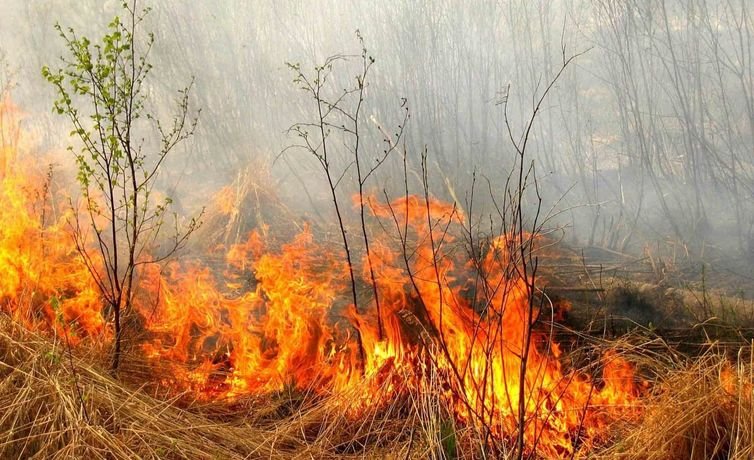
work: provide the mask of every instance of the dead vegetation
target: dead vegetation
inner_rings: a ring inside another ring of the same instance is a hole
[[[615,442],[594,458],[617,459],[750,459],[754,453],[752,441],[754,434],[754,390],[750,347],[740,347],[737,364],[733,364],[712,346],[708,352],[697,358],[669,363],[667,359],[646,359],[641,363],[654,374],[652,394],[645,400],[642,419],[623,425],[616,435]]]
[[[7,408],[0,418],[0,456],[48,458],[527,458],[539,457],[662,458],[750,458],[753,430],[751,349],[731,340],[721,353],[709,344],[717,337],[708,333],[711,326],[739,323],[749,304],[709,290],[705,283],[678,287],[667,284],[668,264],[648,253],[648,282],[631,283],[596,275],[583,259],[575,264],[585,292],[597,293],[599,313],[585,315],[590,322],[619,314],[648,330],[649,339],[636,345],[633,338],[595,338],[561,356],[559,346],[541,326],[553,326],[540,315],[548,295],[538,295],[539,259],[522,206],[526,189],[541,202],[536,179],[525,153],[529,130],[549,87],[541,97],[521,141],[516,142],[506,121],[511,141],[519,156],[513,184],[505,192],[511,202],[497,210],[503,223],[500,239],[484,242],[469,260],[478,267],[477,291],[488,289],[481,308],[464,303],[472,289],[452,291],[440,264],[452,259],[450,225],[460,217],[455,202],[438,219],[431,211],[426,153],[422,157],[423,200],[410,197],[404,156],[405,198],[382,206],[382,213],[394,220],[408,277],[397,284],[400,295],[390,319],[407,317],[414,334],[394,326],[392,340],[385,342],[379,299],[389,298],[390,291],[379,291],[367,238],[364,185],[358,155],[354,148],[364,252],[376,308],[373,316],[359,316],[358,307],[370,304],[360,297],[349,245],[339,207],[325,152],[326,126],[317,84],[312,89],[318,104],[322,157],[316,147],[306,146],[324,164],[346,256],[353,302],[352,329],[360,350],[358,363],[365,368],[369,359],[384,358],[383,342],[417,350],[413,353],[395,352],[376,367],[376,378],[362,369],[360,380],[339,393],[322,374],[296,371],[325,363],[335,369],[333,354],[318,353],[337,340],[318,341],[323,327],[302,314],[294,324],[314,333],[293,338],[291,322],[271,323],[265,334],[248,331],[249,313],[225,295],[233,283],[223,285],[210,300],[200,272],[157,280],[155,308],[143,317],[145,325],[155,318],[155,309],[182,280],[193,296],[169,298],[161,312],[173,330],[160,323],[152,332],[174,340],[156,341],[151,353],[133,347],[115,380],[107,372],[106,346],[91,341],[71,349],[68,335],[77,329],[78,318],[62,322],[46,336],[30,331],[4,317],[0,318],[0,406]],[[255,228],[264,238],[274,221],[291,215],[273,192],[277,187],[261,183],[250,169],[239,173],[234,183],[221,191],[200,240],[226,249],[237,245]],[[309,254],[303,251],[288,259],[272,250],[265,261],[278,258],[286,264],[265,278],[269,284],[253,291],[253,307],[283,297],[286,314],[314,292],[310,287],[286,298],[307,275],[328,272],[320,257],[282,288],[270,281],[295,271]],[[706,351],[689,358],[653,332],[659,324],[701,331]],[[287,366],[250,366],[242,373],[232,354],[269,358],[284,341],[317,352],[278,362]],[[412,200],[425,207],[415,230],[425,242],[424,260],[415,261],[407,249],[409,206]],[[248,391],[248,385],[259,384],[261,370],[286,380],[284,386]],[[180,340],[198,345],[176,363],[165,362]],[[517,377],[505,380],[502,391],[493,367],[509,360]],[[225,333],[233,339],[207,354],[201,364],[196,356]],[[206,369],[201,392],[191,391],[191,371]],[[595,396],[616,382],[623,402]],[[437,291],[438,311],[436,323],[424,301]],[[511,330],[522,325],[521,349],[511,348]],[[560,435],[543,449],[541,439],[555,425]],[[365,354],[361,331],[373,333],[371,355]],[[627,417],[619,423],[600,415],[616,408]],[[358,79],[359,105],[351,119],[357,134],[363,79]],[[638,400],[630,361],[637,367],[642,398]],[[628,369],[631,377],[610,381],[609,372]],[[165,385],[180,370],[187,386]],[[542,232],[538,207],[531,226],[537,236]],[[317,257],[333,246],[330,239],[311,252]],[[210,391],[218,379],[225,379],[226,393]],[[405,225],[401,226],[396,204],[406,204]],[[427,340],[416,332],[421,326],[433,326]],[[377,333],[364,326],[367,318],[376,318]],[[621,358],[616,370],[608,371],[609,357]],[[60,301],[55,293],[48,300],[54,313]],[[259,335],[267,343],[242,348]],[[414,287],[416,297],[405,295],[406,280]],[[517,324],[503,319],[521,310]],[[577,363],[570,372],[560,368],[563,362]],[[499,311],[489,306],[500,293]],[[490,255],[487,271],[480,253]],[[227,333],[231,324],[244,334]],[[523,283],[516,292],[510,279]],[[516,426],[504,423],[515,414]],[[508,301],[517,291],[521,302]],[[423,263],[425,277],[415,275]],[[298,131],[308,143],[309,131]],[[739,354],[729,356],[735,342]],[[577,397],[573,387],[586,389]],[[469,224],[469,247],[474,238]],[[581,336],[566,329],[564,335]],[[213,322],[224,326],[212,331]]]
[[[178,407],[173,400],[157,400],[138,388],[133,389],[113,379],[97,361],[104,363],[105,354],[88,354],[86,360],[76,354],[70,355],[63,342],[31,333],[3,317],[0,321],[0,404],[4,409],[0,419],[0,455],[4,458],[230,458],[255,454],[269,458],[272,449],[256,431],[249,427],[242,428],[219,422],[211,422],[206,418]]]
[[[442,404],[437,378],[421,379],[422,385],[377,410],[351,417],[349,396],[315,394],[316,380],[305,390],[290,388],[270,395],[209,402],[190,399],[187,394],[168,395],[143,372],[135,372],[134,356],[125,363],[118,381],[107,373],[107,353],[93,346],[69,351],[62,339],[30,332],[2,315],[0,319],[0,406],[6,408],[0,416],[0,455],[4,458],[461,458],[477,458],[481,453],[473,428],[456,423]],[[741,346],[734,361],[712,346],[698,358],[687,358],[673,351],[652,352],[658,341],[636,344],[636,337],[598,344],[630,358],[647,378],[648,394],[643,398],[639,416],[615,424],[599,445],[583,446],[575,458],[626,459],[662,459],[751,458],[754,429],[754,378],[750,346]],[[499,451],[497,458],[507,458],[506,451]]]
[[[261,398],[243,398],[233,401],[206,402],[191,400],[187,394],[153,396],[159,382],[143,380],[148,373],[136,372],[133,354],[125,363],[117,381],[107,371],[107,353],[95,348],[69,350],[60,340],[28,331],[0,314],[0,405],[5,409],[0,416],[0,458],[182,458],[187,459],[252,458],[442,458],[449,442],[442,437],[462,433],[441,411],[437,390],[412,392],[411,396],[356,420],[348,416],[349,402],[347,397],[316,398],[312,390],[288,390]]]

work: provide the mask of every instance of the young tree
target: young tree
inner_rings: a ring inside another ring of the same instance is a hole
[[[368,181],[396,150],[403,136],[409,113],[404,101],[404,118],[392,136],[378,126],[382,136],[382,150],[369,159],[365,158],[371,150],[365,148],[364,106],[370,70],[375,61],[368,52],[361,34],[357,29],[356,33],[361,49],[361,55],[334,55],[329,57],[309,75],[302,71],[300,64],[287,64],[294,74],[293,82],[314,99],[316,110],[315,121],[294,123],[287,132],[297,137],[300,142],[288,147],[284,152],[290,148],[300,149],[314,157],[326,177],[344,248],[351,285],[353,306],[358,311],[357,279],[355,272],[354,243],[349,240],[342,201],[338,194],[341,181],[348,173],[351,168],[355,169],[357,187],[355,197],[358,204],[360,227],[369,279],[376,308],[379,340],[384,339],[383,318],[366,221],[366,185]],[[360,65],[353,85],[340,91],[332,89],[338,88],[333,71],[334,66],[341,63],[345,64],[351,61],[358,61]],[[346,150],[346,166],[338,170],[337,150]],[[359,342],[359,348],[363,358],[363,350]]]
[[[137,0],[122,3],[125,21],[116,16],[108,25],[107,32],[98,44],[80,36],[71,28],[56,27],[66,46],[69,55],[62,57],[62,68],[55,70],[43,66],[42,75],[56,88],[57,96],[53,108],[54,112],[67,117],[73,128],[70,135],[78,139],[81,149],[68,148],[75,157],[84,206],[81,211],[76,210],[72,225],[76,246],[103,298],[106,314],[112,314],[115,332],[112,370],[117,371],[121,357],[122,317],[132,306],[138,269],[142,265],[160,262],[171,256],[184,245],[188,237],[201,223],[195,218],[180,226],[176,216],[167,247],[157,245],[165,236],[166,219],[171,202],[171,198],[158,198],[154,192],[157,177],[167,158],[176,146],[193,134],[198,118],[189,116],[190,84],[179,91],[177,111],[169,125],[163,125],[146,107],[146,82],[152,68],[148,56],[155,40],[152,33],[142,33],[143,22],[150,9],[137,9]]]

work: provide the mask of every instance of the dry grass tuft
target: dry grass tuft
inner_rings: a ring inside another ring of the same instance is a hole
[[[291,390],[260,399],[248,398],[225,402],[204,403],[190,400],[184,395],[156,398],[147,394],[155,382],[143,381],[139,386],[123,382],[135,382],[140,374],[120,375],[116,381],[105,369],[106,353],[97,359],[97,351],[78,348],[71,354],[62,342],[29,331],[0,314],[0,424],[0,458],[147,458],[215,459],[227,458],[442,458],[441,446],[435,442],[438,431],[430,431],[425,437],[422,430],[428,422],[406,412],[402,405],[403,401],[361,417],[357,422],[347,416],[350,397],[346,395],[328,397],[316,396],[314,391]],[[412,401],[417,404],[428,403],[429,396],[424,394],[425,401]]]
[[[178,408],[170,401],[157,400],[138,390],[128,389],[97,367],[75,356],[70,356],[63,345],[27,331],[0,315],[0,408],[0,458],[230,458],[250,456],[272,457],[273,450],[249,427],[238,427],[216,422]]]
[[[665,359],[648,360],[642,364],[656,375],[651,395],[644,401],[643,415],[635,421],[628,422],[617,432],[617,440],[595,458],[615,459],[751,459],[754,454],[754,403],[753,368],[750,361],[751,347],[740,349],[736,367],[732,366],[729,359],[712,349],[700,357],[675,363]]]

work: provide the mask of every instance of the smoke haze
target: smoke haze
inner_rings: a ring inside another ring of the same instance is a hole
[[[552,217],[550,226],[564,228],[567,241],[579,246],[597,246],[620,252],[638,253],[656,241],[673,241],[687,253],[701,255],[720,250],[736,268],[754,263],[754,52],[750,38],[754,30],[754,9],[751,2],[602,0],[357,2],[326,1],[308,2],[282,1],[223,2],[167,0],[153,3],[146,29],[156,33],[150,94],[156,113],[168,115],[176,90],[195,78],[191,106],[201,109],[200,125],[184,153],[173,158],[164,182],[187,210],[250,164],[271,169],[277,188],[303,212],[329,203],[313,158],[288,147],[296,141],[285,131],[294,123],[312,120],[314,104],[296,85],[287,63],[299,63],[305,73],[332,55],[360,55],[359,30],[375,63],[366,90],[363,139],[366,153],[383,151],[384,132],[395,132],[407,107],[411,116],[403,139],[413,169],[426,148],[434,194],[465,204],[474,177],[480,190],[501,190],[515,157],[504,119],[506,103],[514,137],[520,136],[536,100],[567,58],[583,52],[557,82],[537,117],[528,147],[535,164],[544,208]],[[54,67],[65,50],[53,26],[57,22],[91,38],[101,36],[107,23],[119,11],[120,1],[6,0],[0,6],[0,48],[3,58],[2,84],[12,86],[12,98],[26,113],[43,149],[67,146],[67,126],[49,112],[55,94],[39,73],[44,64]],[[369,186],[376,190],[400,190],[398,157]],[[352,85],[360,63],[353,59],[335,67],[333,88]],[[479,209],[490,212],[490,201],[479,194]]]

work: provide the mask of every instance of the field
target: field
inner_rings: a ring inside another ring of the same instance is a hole
[[[603,1],[530,2],[473,0],[474,9],[451,2],[321,2],[321,9],[262,1],[225,9],[166,0],[153,7],[133,0],[71,6],[18,2],[0,3],[0,458],[309,459],[754,459],[754,206],[752,10],[746,3]],[[55,41],[36,31],[39,24],[50,25]],[[340,26],[356,31],[345,46]]]

